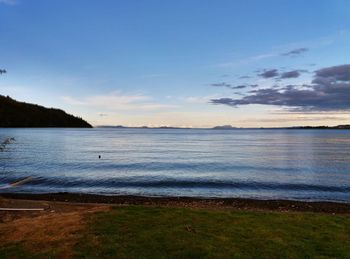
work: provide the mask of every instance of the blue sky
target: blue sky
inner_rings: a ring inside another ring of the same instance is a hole
[[[325,124],[332,125],[348,123],[350,104],[345,97],[350,97],[350,81],[347,77],[350,73],[350,2],[346,0],[294,0],[196,1],[132,0],[128,1],[106,0],[49,1],[45,0],[0,0],[0,66],[9,72],[0,76],[0,94],[9,95],[19,100],[37,103],[50,107],[57,107],[84,118],[95,125],[158,126],[162,125],[204,127],[227,124],[243,127],[264,127]]]

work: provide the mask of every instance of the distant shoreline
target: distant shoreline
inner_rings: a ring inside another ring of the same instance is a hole
[[[283,200],[267,200],[236,198],[206,198],[184,197],[158,197],[123,195],[110,196],[93,194],[69,193],[54,193],[40,194],[18,193],[0,193],[0,198],[10,199],[33,200],[54,201],[58,202],[79,203],[107,204],[116,205],[133,205],[154,206],[169,207],[204,208],[231,209],[247,211],[274,211],[287,212],[291,211],[300,212],[311,212],[335,214],[350,214],[350,203],[331,202],[319,201],[305,201]]]
[[[218,126],[207,128],[203,128],[181,127],[151,127],[145,126],[139,127],[117,126],[94,126],[94,128],[116,129],[178,129],[211,130],[228,130],[226,131],[235,130],[285,130],[306,129],[306,130],[311,129],[334,130],[348,130],[350,129],[350,125],[339,125],[337,126],[304,126],[282,127],[254,127],[250,128],[238,127],[232,127]]]
[[[280,127],[270,128],[266,127],[256,128],[233,128],[229,129],[221,128],[193,128],[171,127],[125,127],[103,126],[92,126],[91,128],[83,127],[4,127],[0,126],[0,129],[82,129],[86,130],[95,129],[147,129],[151,130],[156,129],[162,129],[169,130],[173,129],[186,130],[216,130],[225,131],[248,130],[350,130],[350,125],[349,128],[326,127],[311,127],[307,126],[303,127]]]

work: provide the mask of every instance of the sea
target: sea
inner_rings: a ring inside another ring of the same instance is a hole
[[[232,197],[262,199],[279,199],[311,201],[332,201],[350,203],[350,130],[286,129],[172,129],[112,128],[74,129],[43,128],[39,129],[21,129],[1,128],[0,133],[0,143],[10,138],[0,151],[0,193],[51,193],[64,192],[115,195],[167,196],[208,197]],[[20,184],[10,185],[24,179]]]

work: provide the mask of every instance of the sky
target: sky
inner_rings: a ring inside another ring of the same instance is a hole
[[[230,125],[238,127],[266,127],[350,124],[350,0],[222,0],[218,1],[198,0],[29,0],[0,0],[0,67],[8,72],[0,75],[0,94],[7,95],[18,100],[62,109],[71,114],[82,117],[94,125],[204,127],[220,125]]]

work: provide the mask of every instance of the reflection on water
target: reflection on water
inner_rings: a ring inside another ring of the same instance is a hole
[[[0,129],[0,141],[13,136],[17,140],[0,153],[0,186],[32,176],[31,182],[5,190],[11,192],[78,192],[114,194],[161,195],[181,196],[240,197],[327,200],[350,202],[350,131],[344,130],[228,130],[170,129]]]

